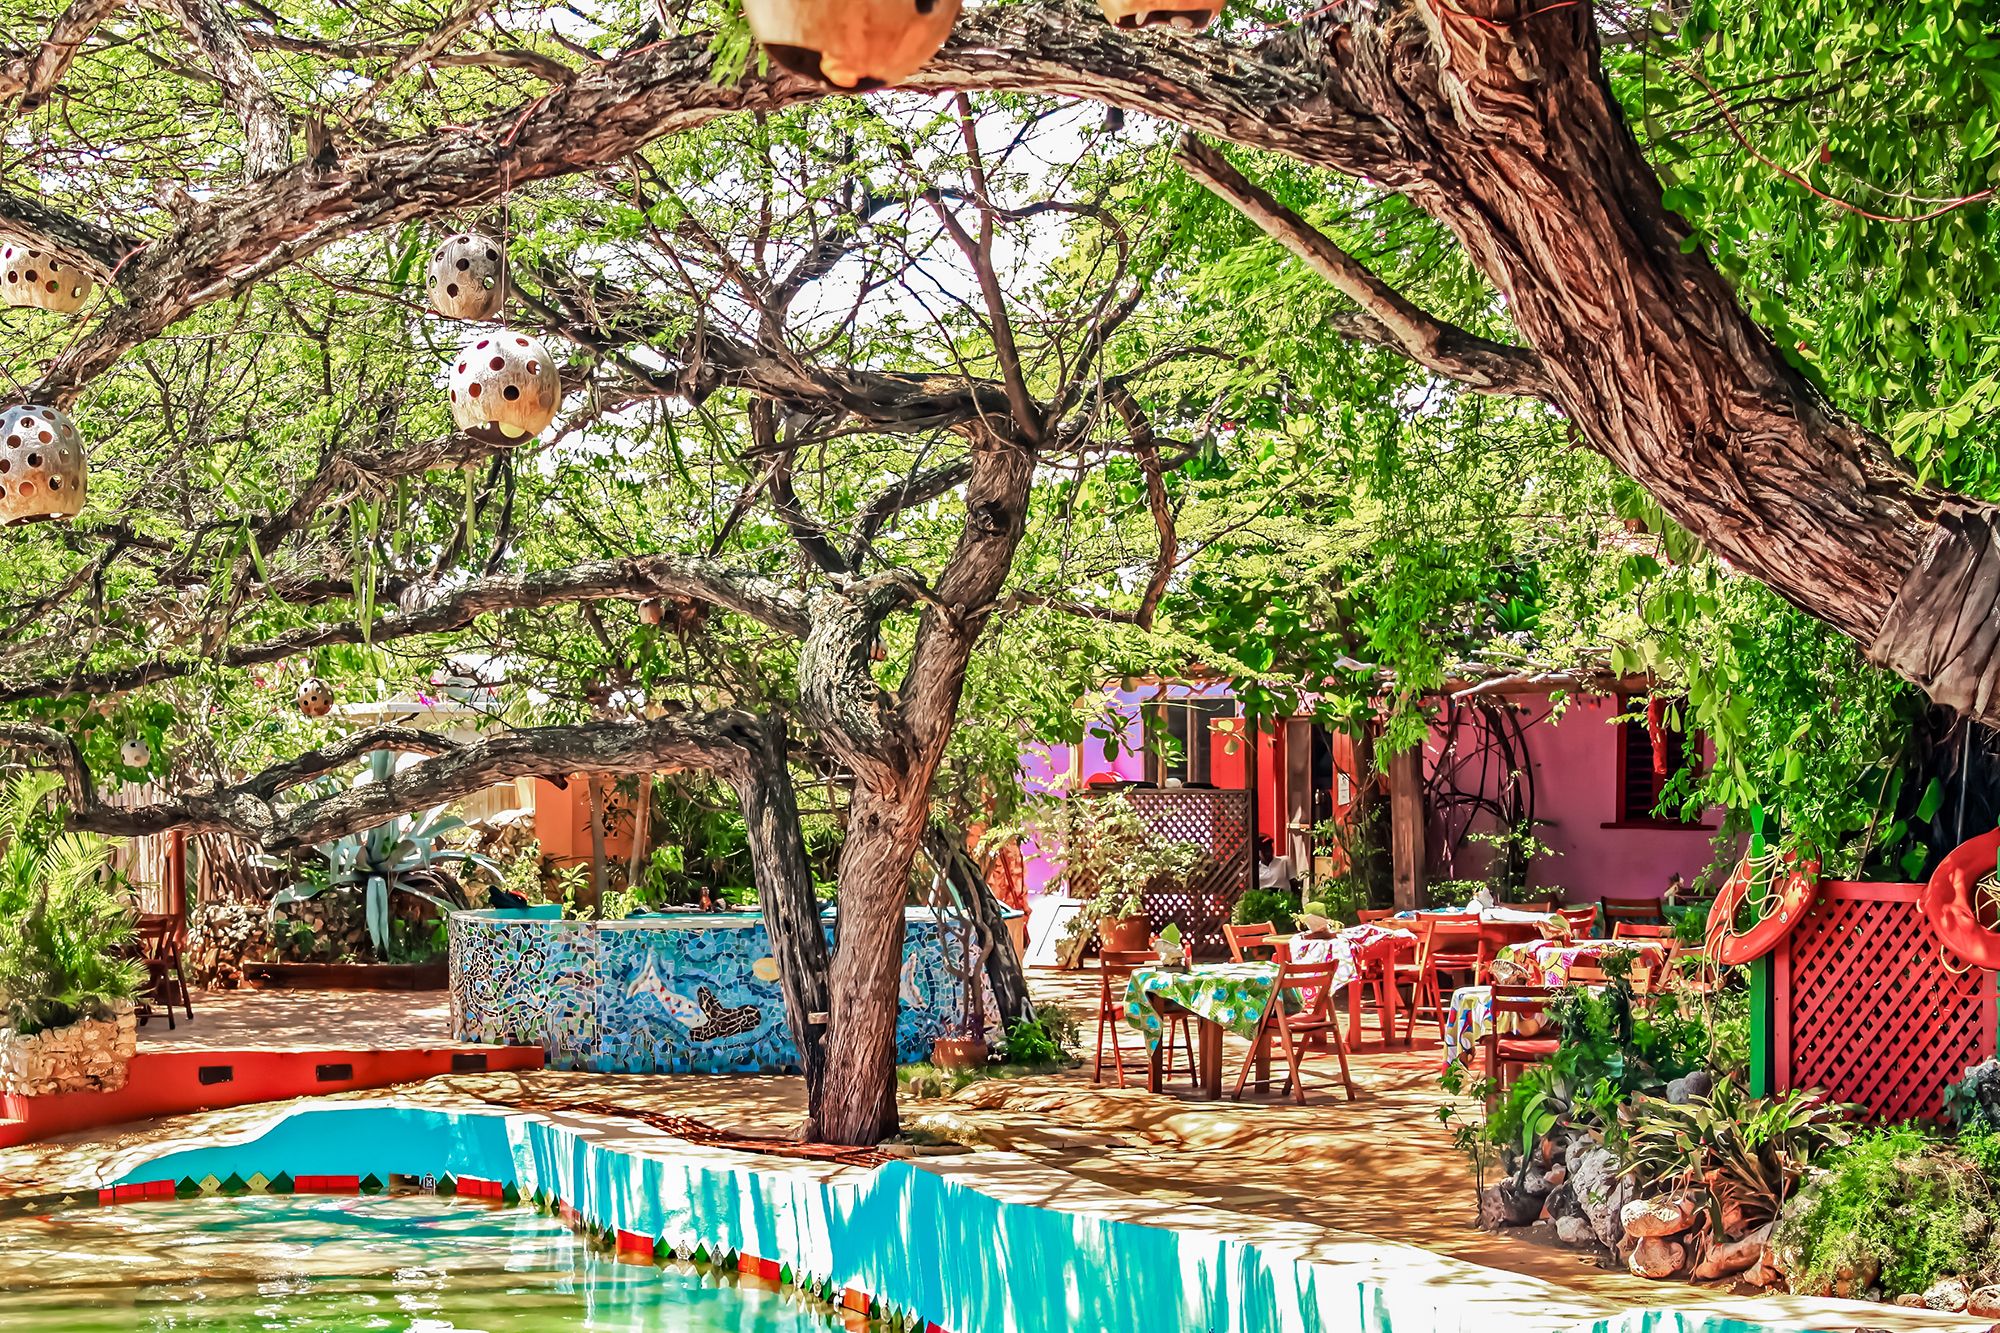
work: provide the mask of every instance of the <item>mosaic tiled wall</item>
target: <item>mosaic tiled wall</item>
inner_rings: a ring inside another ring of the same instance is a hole
[[[757,916],[668,917],[604,924],[526,918],[479,910],[452,916],[449,951],[454,1038],[459,1041],[544,1046],[550,1067],[605,1072],[780,1072],[797,1067],[797,1049],[787,1025],[777,967],[765,927]],[[909,914],[900,984],[899,1061],[922,1061],[961,1009],[961,990],[945,966],[939,926],[928,913]]]

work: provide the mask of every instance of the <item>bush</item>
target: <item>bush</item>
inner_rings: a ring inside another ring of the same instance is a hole
[[[143,968],[126,954],[134,935],[134,915],[103,883],[110,845],[96,836],[58,831],[59,823],[46,819],[43,804],[55,787],[54,779],[33,775],[17,780],[0,799],[0,964],[0,1023],[26,1034],[67,1025],[81,1018],[107,1018],[116,1004],[135,996],[143,981]]]
[[[1794,1091],[1774,1099],[1746,1097],[1731,1080],[1722,1080],[1708,1094],[1679,1105],[1651,1098],[1634,1103],[1627,1114],[1631,1123],[1620,1149],[1621,1169],[1644,1188],[1685,1189],[1700,1182],[1716,1204],[1716,1216],[1741,1219],[1731,1234],[1740,1234],[1776,1217],[1809,1166],[1850,1141],[1842,1106],[1824,1104],[1818,1094]]]
[[[1234,923],[1240,925],[1269,923],[1280,930],[1290,929],[1298,910],[1297,900],[1283,891],[1258,887],[1246,891],[1236,903],[1232,916]]]
[[[1785,1208],[1774,1239],[1789,1254],[1788,1275],[1793,1291],[1827,1291],[1842,1272],[1866,1273],[1879,1269],[1879,1284],[1887,1297],[1920,1292],[1943,1275],[1964,1275],[1973,1286],[1993,1281],[1997,1265],[1991,1230],[1997,1202],[1987,1176],[1973,1157],[1910,1126],[1865,1134],[1831,1160]],[[1978,1146],[1988,1157],[1997,1155],[1990,1140]]]
[[[1064,1051],[1039,1021],[1033,1018],[1016,1020],[1007,1025],[1001,1051],[1003,1061],[1008,1064],[1027,1066],[1049,1066],[1061,1063],[1065,1055]]]
[[[1991,1059],[1965,1070],[1961,1080],[1943,1088],[1944,1111],[1961,1132],[1989,1133],[2000,1129],[2000,1059]]]

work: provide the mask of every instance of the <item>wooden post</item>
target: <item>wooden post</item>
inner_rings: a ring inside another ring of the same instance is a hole
[[[1422,799],[1422,747],[1412,747],[1393,755],[1388,766],[1390,797],[1390,842],[1393,877],[1394,905],[1397,910],[1413,910],[1422,906],[1425,877],[1425,835]]]
[[[1244,761],[1245,786],[1248,793],[1248,836],[1252,851],[1252,869],[1249,887],[1255,886],[1255,850],[1260,830],[1260,781],[1259,744],[1261,725],[1257,720],[1245,715],[1242,720],[1241,738],[1247,749]]]

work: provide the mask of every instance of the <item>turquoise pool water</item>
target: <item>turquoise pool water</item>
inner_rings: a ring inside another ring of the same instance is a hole
[[[0,1330],[45,1333],[287,1333],[291,1330],[522,1333],[575,1329],[625,1333],[822,1333],[840,1326],[829,1314],[796,1298],[684,1266],[623,1263],[589,1249],[562,1223],[531,1210],[427,1197],[252,1196],[84,1209],[0,1223]]]

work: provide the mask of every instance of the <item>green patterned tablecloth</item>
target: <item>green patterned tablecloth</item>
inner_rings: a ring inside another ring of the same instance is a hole
[[[1278,973],[1277,965],[1269,963],[1200,964],[1182,972],[1140,967],[1130,976],[1124,998],[1125,1021],[1145,1038],[1149,1051],[1157,1046],[1162,1034],[1163,1023],[1150,998],[1163,997],[1241,1037],[1250,1037],[1270,1003]]]

